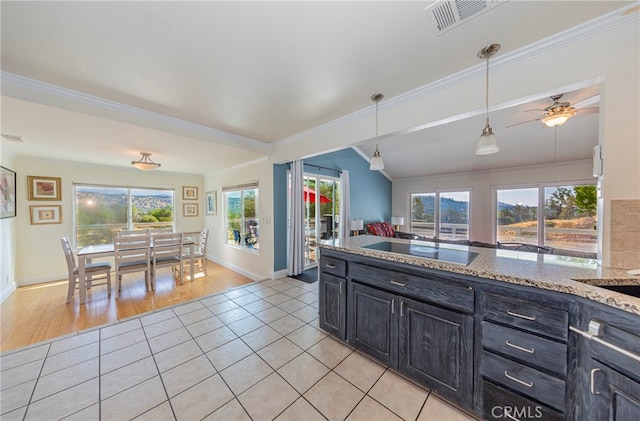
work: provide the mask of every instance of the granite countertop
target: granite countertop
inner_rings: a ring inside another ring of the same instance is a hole
[[[541,288],[571,294],[590,299],[640,316],[640,298],[635,297],[601,288],[596,285],[640,285],[640,276],[632,276],[623,270],[599,267],[595,260],[581,258],[499,249],[482,248],[443,243],[437,243],[364,235],[349,238],[343,241],[321,242],[319,247],[365,256],[422,267],[436,269],[521,285]],[[385,242],[398,243],[398,247],[409,245],[427,250],[433,246],[451,255],[470,256],[466,253],[470,251],[475,258],[468,264],[460,263],[449,263],[428,258],[363,247]]]

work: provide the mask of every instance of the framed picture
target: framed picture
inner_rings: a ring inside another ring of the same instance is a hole
[[[183,200],[197,200],[198,198],[198,189],[197,187],[187,186],[183,186]]]
[[[16,216],[16,173],[10,169],[0,166],[0,218],[8,218]]]
[[[27,176],[28,188],[28,200],[44,200],[61,201],[61,178],[54,177],[32,176]]]
[[[205,206],[206,214],[211,215],[215,215],[216,213],[217,196],[216,191],[210,191],[206,193]]]
[[[62,222],[61,215],[61,205],[31,205],[30,208],[31,225],[50,224],[59,224]]]
[[[194,203],[184,203],[183,206],[183,216],[186,217],[194,217],[198,216],[198,204]]]

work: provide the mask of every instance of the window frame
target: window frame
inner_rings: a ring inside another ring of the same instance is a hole
[[[222,187],[221,191],[222,193],[223,218],[222,225],[222,241],[224,245],[234,249],[243,250],[255,254],[259,254],[260,246],[260,235],[259,231],[260,225],[259,197],[260,199],[259,187],[259,183],[256,181],[237,185]],[[258,234],[257,237],[257,247],[248,247],[242,239],[246,237],[245,226],[244,204],[245,196],[245,190],[255,190],[255,210]],[[228,237],[228,229],[229,225],[228,218],[228,193],[240,192],[240,203],[241,207],[240,212],[240,225],[242,229],[240,235],[241,241],[240,245],[230,243]]]
[[[116,189],[126,190],[127,210],[126,230],[130,230],[134,229],[134,225],[139,225],[145,223],[136,223],[132,221],[133,213],[132,204],[133,190],[160,191],[171,193],[172,201],[172,217],[171,226],[175,231],[177,217],[175,205],[176,203],[175,188],[151,187],[147,187],[120,185],[108,185],[88,183],[73,183],[73,196],[74,200],[73,207],[73,244],[76,249],[83,247],[78,245],[78,223],[77,188]],[[85,246],[91,245],[90,243]]]
[[[474,192],[472,187],[468,187],[464,188],[441,188],[426,190],[417,190],[408,193],[408,211],[409,231],[413,233],[412,208],[412,199],[414,195],[422,195],[435,194],[434,211],[434,237],[440,240],[440,221],[441,217],[440,210],[440,206],[441,194],[454,193],[468,193],[469,197],[468,206],[467,240],[471,241],[471,238],[473,230],[473,194]]]
[[[548,188],[571,186],[578,186],[589,185],[598,186],[597,180],[581,179],[583,180],[572,180],[519,184],[497,185],[491,185],[491,196],[492,242],[497,245],[497,230],[498,226],[497,209],[497,195],[499,190],[533,189],[534,188],[538,190],[537,234],[537,246],[544,246],[545,242],[545,189]],[[599,234],[596,245],[600,242]]]

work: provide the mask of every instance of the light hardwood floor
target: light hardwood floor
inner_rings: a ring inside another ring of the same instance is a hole
[[[18,289],[1,304],[0,351],[7,351],[60,336],[177,304],[252,282],[251,279],[209,261],[207,265],[208,276],[196,277],[193,282],[187,280],[182,284],[174,279],[169,268],[163,268],[158,271],[156,291],[147,293],[142,273],[123,276],[121,296],[116,299],[114,274],[112,274],[112,294],[108,298],[106,285],[94,287],[88,290],[86,304],[79,305],[79,291],[75,292],[72,302],[66,305],[67,280],[53,282],[17,288]]]

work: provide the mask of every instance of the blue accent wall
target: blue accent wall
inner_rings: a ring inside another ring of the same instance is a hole
[[[303,163],[340,170],[348,170],[350,178],[350,207],[351,219],[361,219],[366,222],[381,221],[389,221],[391,216],[391,181],[379,172],[369,170],[369,163],[352,148],[346,149],[305,159]],[[274,210],[273,214],[274,234],[274,271],[286,269],[287,263],[287,172],[289,168],[289,164],[274,165],[273,173],[274,183]],[[305,164],[305,172],[339,177],[339,173],[321,169]]]

